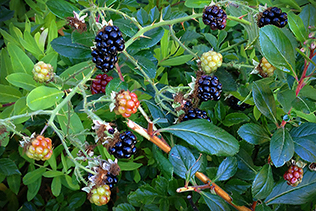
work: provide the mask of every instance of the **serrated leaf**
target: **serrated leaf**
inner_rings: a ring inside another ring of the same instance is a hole
[[[160,194],[156,189],[152,187],[148,184],[145,184],[137,189],[136,191],[130,192],[132,193],[128,195],[128,200],[129,202],[134,201],[139,202],[143,204],[150,204],[154,203],[157,199],[158,198],[160,198]]]
[[[142,68],[145,73],[151,78],[155,78],[156,74],[157,65],[155,63],[143,56],[134,56],[138,63]],[[144,75],[136,69],[133,69],[134,71],[142,76]]]
[[[65,19],[63,18],[69,17],[73,17],[73,11],[77,12],[78,14],[79,10],[79,9],[70,3],[66,1],[62,0],[50,0],[46,2],[46,4],[49,9],[52,13],[60,18]]]
[[[146,24],[148,20],[148,15],[146,11],[142,8],[141,8],[137,11],[136,16],[136,17],[139,23],[142,25]]]
[[[91,32],[85,32],[81,33],[75,30],[75,31],[72,32],[71,37],[73,43],[77,43],[83,45],[87,47],[93,46],[93,42],[95,38],[95,37],[94,33],[90,31]]]
[[[29,185],[35,182],[40,179],[41,179],[42,176],[45,171],[46,173],[46,169],[44,168],[39,168],[35,170],[27,173],[23,178],[23,184],[25,185]]]
[[[314,171],[310,171],[306,168],[305,167],[304,172],[305,172],[303,176],[302,182],[295,187],[288,185],[286,181],[282,181],[275,186],[272,191],[270,195],[266,198],[265,202],[269,205],[274,204],[290,204],[294,205],[299,204],[303,204],[312,201],[314,201],[316,196],[316,172]]]
[[[310,100],[309,98],[303,97],[296,97],[292,102],[292,107],[296,110],[298,110],[306,114],[310,114],[314,112],[316,110],[316,106],[314,101]]]
[[[302,8],[302,10],[299,15],[302,20],[305,27],[306,28],[307,28],[311,25],[315,25],[316,19],[315,15],[313,14],[316,14],[316,9],[312,4],[308,4]]]
[[[253,82],[253,86],[252,90],[254,102],[260,112],[265,116],[276,123],[277,123],[276,116],[276,105],[274,97],[272,92],[270,88],[264,82],[264,81]]]
[[[18,72],[30,74],[30,75],[32,74],[32,70],[34,66],[34,64],[30,58],[23,52],[21,48],[20,48],[16,45],[12,43],[8,43],[7,49],[9,53],[11,60],[12,67],[14,72]]]
[[[223,211],[229,211],[230,209],[229,205],[223,200],[220,196],[212,194],[209,192],[201,192],[201,194],[204,200],[210,209],[210,210]]]
[[[183,55],[176,57],[170,58],[166,60],[160,62],[159,65],[164,66],[176,66],[184,64],[189,61],[193,58],[193,55],[189,54],[185,55]]]
[[[30,91],[35,88],[39,86],[40,86],[40,84],[36,82],[30,74],[24,73],[15,73],[8,75],[6,78],[8,82],[17,87],[22,88],[28,91]]]
[[[263,199],[267,197],[271,192],[274,186],[274,184],[271,166],[268,164],[267,164],[263,166],[263,167],[258,173],[255,178],[252,184],[252,196],[256,199]]]
[[[246,114],[242,113],[231,113],[227,115],[226,114],[225,118],[222,123],[226,126],[229,127],[233,125],[239,124],[243,122],[247,122],[251,120],[250,119]]]
[[[7,182],[11,191],[17,195],[18,195],[20,187],[21,179],[21,175],[17,174],[13,174],[15,175],[11,175],[7,177]]]
[[[83,75],[85,75],[89,73],[92,69],[92,66],[95,64],[91,64],[86,61],[78,64],[74,65],[70,67],[64,71],[58,76],[61,77],[63,79],[69,78],[68,77],[73,75],[74,78],[69,80],[72,81],[78,81],[83,79]],[[79,72],[82,72],[82,74],[75,74]]]
[[[10,176],[16,174],[21,174],[21,173],[14,162],[11,159],[7,158],[1,158],[0,161],[0,166],[1,166],[0,170],[0,174],[7,176]]]
[[[91,57],[91,52],[90,48],[80,44],[74,43],[72,41],[70,36],[63,36],[61,37],[55,38],[51,43],[52,48],[59,54],[68,58],[73,59],[90,59]]]
[[[303,43],[308,37],[308,34],[303,23],[302,19],[297,15],[295,15],[291,10],[288,14],[287,12],[288,20],[288,22],[291,30],[299,41]]]
[[[235,174],[237,170],[237,159],[234,157],[228,157],[224,159],[219,166],[218,170],[217,171],[215,179],[212,180],[213,182],[218,181],[223,181],[227,180]]]
[[[243,125],[242,125],[237,132],[240,137],[246,141],[251,144],[262,144],[269,141],[270,140],[270,136],[269,135],[263,127],[254,123],[248,123]]]
[[[18,89],[11,86],[5,85],[0,84],[0,102],[3,103],[8,103],[17,101],[22,95],[20,91]]]
[[[263,56],[267,59],[269,63],[278,68],[282,70],[286,69],[289,70],[295,70],[295,56],[292,44],[288,37],[284,34],[282,30],[275,26],[271,25],[267,25],[267,26],[261,28],[259,34],[259,41]]]
[[[270,153],[273,164],[277,167],[281,167],[282,166],[288,161],[291,159],[294,153],[294,143],[292,138],[289,132],[284,128],[280,128],[276,131],[275,131],[271,139],[270,144]]]
[[[151,30],[145,33],[144,34],[145,37],[140,38],[133,43],[130,47],[130,48],[134,49],[138,49],[136,50],[139,51],[143,49],[147,49],[155,45],[160,41],[163,36],[164,32],[163,28],[158,28]]]
[[[54,177],[51,184],[51,189],[52,193],[55,197],[59,196],[59,195],[61,191],[61,177],[59,176],[55,177]]]
[[[130,37],[134,36],[137,33],[138,29],[130,20],[126,19],[118,19],[114,21],[114,23],[122,32],[124,34]]]
[[[231,156],[237,153],[239,149],[239,143],[234,137],[224,130],[203,119],[199,119],[197,120],[192,120],[181,122],[182,123],[167,128],[161,129],[161,132],[167,132],[171,133],[176,136],[185,140],[186,142],[195,147],[200,151],[212,155],[227,156]]]
[[[27,97],[27,104],[29,108],[33,110],[46,109],[51,107],[60,101],[64,95],[64,92],[59,90],[58,89],[44,86],[40,86],[32,90]]]

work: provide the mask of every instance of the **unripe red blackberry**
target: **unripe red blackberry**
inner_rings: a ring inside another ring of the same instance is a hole
[[[105,93],[105,89],[107,85],[113,78],[112,76],[108,76],[108,75],[104,73],[105,74],[98,74],[92,82],[91,87],[91,92],[93,95],[99,93]]]
[[[54,73],[53,66],[52,68],[51,64],[47,64],[42,61],[40,61],[34,65],[34,67],[32,71],[34,78],[35,81],[40,82],[49,82],[53,79],[55,74]]]
[[[215,72],[219,66],[220,67],[222,64],[222,56],[221,54],[211,50],[211,51],[206,52],[202,54],[201,59],[201,66],[202,70],[208,74]]]
[[[289,169],[284,173],[283,178],[287,181],[289,181],[286,183],[294,187],[298,185],[302,180],[303,176],[303,169],[295,165],[291,165]]]
[[[35,138],[31,140],[31,144],[28,144],[25,146],[27,151],[26,150],[26,155],[30,158],[32,159],[45,161],[49,159],[51,156],[53,152],[52,149],[52,142],[50,138],[46,138],[43,136],[40,135]]]
[[[93,58],[92,61],[97,64],[96,65],[97,68],[105,72],[107,72],[112,69],[113,69],[118,59],[117,55],[117,51],[123,51],[125,47],[124,43],[125,43],[124,39],[121,32],[117,26],[113,26],[109,25],[101,29],[95,38],[96,45],[91,54]]]
[[[227,103],[232,109],[237,110],[244,111],[246,109],[252,107],[249,104],[245,103],[239,104],[241,105],[237,104],[241,101],[239,99],[233,96],[232,96],[227,99]]]
[[[198,84],[198,98],[203,101],[213,100],[217,101],[220,99],[222,91],[222,84],[221,84],[216,76],[203,75],[197,82]]]
[[[135,146],[137,142],[136,137],[131,131],[125,131],[119,135],[119,141],[115,143],[116,144],[108,149],[110,154],[114,155],[114,157],[119,158],[130,158],[131,156],[132,155],[136,153],[136,148]]]
[[[131,116],[131,114],[136,113],[137,111],[137,109],[140,104],[140,103],[136,94],[129,91],[123,91],[117,94],[115,99],[116,99],[115,107],[114,112],[115,110],[116,114],[121,114],[122,116],[127,118]]]
[[[89,201],[94,204],[98,206],[101,206],[107,204],[109,202],[111,193],[110,188],[108,185],[101,185],[103,186],[96,187],[96,186],[91,190],[89,198]]]
[[[277,67],[272,66],[266,59],[267,58],[263,57],[260,62],[259,64],[258,71],[259,69],[259,74],[263,77],[265,77],[263,78],[269,77],[273,75],[276,68]]]
[[[215,30],[217,29],[222,30],[226,27],[227,15],[225,11],[220,7],[216,5],[212,5],[204,8],[202,19],[203,19],[203,23],[210,26],[211,30]]]
[[[287,14],[277,7],[270,7],[259,14],[257,22],[259,28],[263,27],[263,26],[271,24],[276,26],[280,28],[282,28],[286,25],[288,21],[287,18]]]

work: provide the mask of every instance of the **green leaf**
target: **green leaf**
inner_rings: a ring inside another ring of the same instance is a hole
[[[256,206],[255,210],[258,211],[272,211],[271,208],[264,203],[260,204],[256,205]]]
[[[62,0],[50,0],[46,2],[46,4],[49,10],[55,15],[62,19],[66,18],[67,17],[73,17],[73,11],[77,12],[78,14],[79,10],[79,9],[70,3],[66,1]]]
[[[38,60],[39,60],[39,58],[43,56],[44,53],[41,50],[37,44],[34,38],[34,37],[31,36],[30,32],[26,31],[24,31],[24,39],[20,38],[20,42],[24,48],[28,51]]]
[[[165,157],[163,156],[162,152],[161,152],[155,147],[153,151],[153,155],[156,161],[158,168],[167,179],[171,180],[173,178],[173,174],[174,170],[173,166],[169,160]]]
[[[282,181],[276,185],[270,195],[266,198],[265,202],[269,205],[274,204],[290,204],[294,205],[299,204],[303,204],[312,201],[314,201],[316,196],[316,172],[314,171],[310,171],[305,168],[304,171],[303,179],[301,183],[295,187],[288,185],[286,181]]]
[[[32,71],[34,66],[34,64],[30,58],[16,45],[12,43],[8,43],[7,49],[9,53],[11,60],[12,67],[14,72],[18,72],[25,73],[32,75]]]
[[[145,37],[142,37],[135,41],[130,47],[130,48],[134,49],[138,49],[136,50],[139,51],[143,49],[147,49],[155,45],[160,41],[163,36],[164,32],[163,28],[155,28],[157,29],[153,29],[145,33],[144,34]]]
[[[27,198],[28,201],[32,200],[37,194],[41,186],[42,177],[40,177],[32,183],[28,185]]]
[[[297,97],[292,101],[292,105],[295,110],[298,110],[306,114],[310,114],[314,112],[316,110],[316,106],[314,101],[312,101],[308,98],[304,97]]]
[[[235,80],[231,74],[227,70],[220,68],[216,73],[216,75],[221,83],[222,83],[222,90],[225,91],[237,91],[237,85]]]
[[[258,81],[253,83],[253,87],[252,89],[254,102],[259,111],[265,116],[276,123],[277,123],[276,116],[276,105],[275,100],[273,94],[271,90],[268,85],[263,82],[265,81]]]
[[[92,69],[92,65],[94,65],[95,64],[91,64],[85,61],[70,67],[64,71],[58,76],[60,77],[64,80],[70,76],[74,75],[74,78],[73,78],[68,81],[78,81],[83,79],[83,75],[85,75],[89,73]],[[82,72],[82,74],[75,74],[79,72]]]
[[[189,8],[204,8],[204,7],[209,5],[210,3],[210,1],[206,0],[186,0],[185,2],[185,6]]]
[[[150,204],[154,203],[157,199],[161,197],[159,192],[154,188],[149,185],[150,184],[146,184],[142,186],[135,191],[131,192],[132,193],[128,195],[128,200],[129,202],[133,201],[138,202],[144,204]]]
[[[6,78],[8,82],[17,87],[22,88],[28,91],[30,91],[35,88],[39,86],[40,86],[40,84],[36,82],[30,74],[24,73],[15,73],[8,75]]]
[[[246,114],[242,113],[232,113],[228,114],[225,118],[222,123],[226,126],[229,127],[233,125],[239,124],[243,122],[247,122],[251,120],[250,119]]]
[[[62,184],[68,188],[74,191],[79,190],[80,188],[80,187],[77,181],[75,181],[68,175],[64,175],[64,177],[62,177]]]
[[[21,174],[21,173],[14,162],[11,159],[7,158],[1,158],[0,161],[0,166],[1,166],[0,170],[0,174],[7,176],[9,176],[17,174]]]
[[[269,63],[278,68],[285,71],[295,70],[295,54],[291,43],[288,37],[284,34],[282,30],[275,26],[271,25],[266,26],[261,28],[259,34],[259,41],[263,56],[267,59]]]
[[[150,22],[153,23],[153,22],[158,20],[159,18],[159,14],[160,16],[159,11],[156,5],[155,7],[153,7],[150,11],[149,18],[150,16]]]
[[[271,192],[274,186],[274,184],[271,166],[269,164],[265,164],[261,170],[259,171],[254,180],[252,184],[252,194],[253,198],[257,199],[263,199],[267,197]]]
[[[230,209],[229,205],[219,196],[217,195],[215,195],[209,192],[201,192],[201,194],[206,203],[210,209],[210,210],[223,211],[229,211]]]
[[[74,194],[70,197],[69,202],[68,208],[71,209],[75,209],[81,207],[86,200],[87,197],[85,192],[78,192]]]
[[[26,97],[21,97],[20,99],[15,102],[14,107],[14,115],[18,115],[25,114],[31,111],[26,105]],[[28,120],[29,119],[31,118],[29,117],[21,117],[23,118],[15,119],[14,122],[15,124],[19,124],[24,122]]]
[[[113,91],[118,92],[122,90],[128,90],[128,86],[126,82],[125,81],[121,81],[120,78],[115,78],[113,79],[107,84],[106,89],[106,95],[110,96]]]
[[[306,97],[311,99],[315,101],[316,101],[316,94],[315,96],[316,89],[311,86],[307,85],[305,85],[301,90],[299,93],[299,96],[304,97]],[[315,61],[316,60],[316,56],[314,56]],[[313,66],[311,63],[309,67],[312,66]]]
[[[130,20],[124,19],[118,19],[114,21],[114,23],[118,28],[119,26],[120,31],[124,34],[130,37],[134,36],[138,31],[138,29]]]
[[[92,31],[86,32],[81,33],[75,30],[76,31],[73,31],[71,35],[72,41],[73,43],[77,43],[83,45],[87,47],[93,46],[93,42],[95,38],[95,36],[93,32]]]
[[[280,128],[276,131],[275,131],[271,139],[270,144],[270,150],[271,158],[273,163],[276,167],[280,167],[284,165],[285,163],[291,159],[294,153],[294,143],[292,138],[289,132],[284,128]]]
[[[8,103],[17,101],[22,95],[20,91],[17,89],[11,86],[5,85],[0,84],[0,102],[3,103]]]
[[[54,52],[52,52],[48,54],[41,59],[41,61],[42,61],[48,64],[51,64],[54,70],[58,69],[57,68],[57,65],[58,53]]]
[[[45,171],[46,173],[46,168],[42,168],[44,167],[40,168],[39,168],[33,171],[27,173],[23,178],[23,184],[25,185],[29,185],[35,182],[40,179],[41,179],[42,176]]]
[[[262,144],[269,141],[270,140],[270,136],[269,135],[263,127],[254,123],[249,123],[241,126],[237,132],[240,137],[246,141],[251,144]]]
[[[288,86],[285,86],[284,90],[281,90],[277,95],[277,99],[282,106],[285,113],[288,113],[289,111],[292,107],[292,101],[296,98],[295,94],[295,90],[290,90],[289,91]]]
[[[156,74],[157,65],[155,64],[150,60],[143,56],[134,56],[134,57],[138,62],[138,63],[142,68],[145,73],[151,78],[155,78]],[[133,69],[134,71],[142,76],[144,75],[137,69]]]
[[[189,61],[193,58],[193,55],[189,54],[185,55],[183,55],[176,57],[170,58],[166,60],[161,61],[159,64],[159,65],[164,66],[176,66],[184,64]]]
[[[142,25],[146,24],[148,20],[148,15],[146,11],[142,8],[141,8],[137,11],[136,16],[136,17],[139,23]]]
[[[21,175],[17,174],[13,174],[15,175],[11,175],[7,177],[7,182],[9,186],[9,187],[12,191],[13,192],[17,195],[18,195],[20,187],[21,179]]]
[[[221,121],[225,118],[226,114],[226,110],[225,107],[221,101],[218,101],[215,106],[214,110],[216,118],[220,121]]]
[[[8,83],[6,79],[7,76],[13,72],[11,61],[8,53],[6,49],[4,48],[2,48],[0,52],[1,54],[1,58],[0,63],[1,61],[0,72],[1,72],[0,77],[0,83],[4,85],[7,85]]]
[[[122,203],[117,206],[113,208],[113,211],[136,211],[136,209],[130,204],[126,203]]]
[[[64,92],[59,90],[58,89],[44,86],[40,86],[32,90],[27,97],[27,104],[29,108],[33,110],[46,109],[51,107],[60,101],[64,95]]]
[[[181,177],[181,178],[186,179],[186,176],[189,172],[189,176],[191,177],[199,170],[200,166],[200,162],[196,160],[194,156],[186,147],[178,145],[177,145],[173,147],[169,153],[169,160],[173,166],[174,168],[174,173]]]
[[[228,157],[224,159],[219,166],[218,170],[217,171],[215,179],[212,180],[213,182],[218,181],[223,181],[227,180],[235,174],[237,170],[237,159],[234,157]]]
[[[217,51],[219,50],[217,46],[217,38],[212,34],[208,33],[204,33],[205,38],[210,44],[214,49],[214,51],[218,52]]]
[[[297,15],[295,15],[291,10],[288,14],[287,12],[288,20],[288,22],[291,30],[299,41],[303,43],[308,37],[308,34],[303,23],[302,19]]]
[[[61,177],[59,176],[55,177],[54,177],[52,181],[51,188],[52,193],[55,197],[59,196],[59,195],[61,191]]]
[[[316,12],[316,8],[311,5],[312,4],[307,4],[306,7],[305,5],[299,15],[302,20],[303,23],[306,29],[311,25],[315,26],[316,18],[315,16]]]
[[[309,162],[316,162],[316,124],[314,123],[304,123],[298,127],[294,128],[290,131],[291,136],[292,136],[295,148],[295,152],[303,159]]]
[[[47,172],[43,173],[43,176],[49,178],[56,177],[64,175],[64,173],[60,171],[52,170],[50,171],[45,171]]]
[[[123,171],[134,171],[132,170],[138,169],[144,164],[140,163],[136,163],[131,161],[127,162],[122,161],[118,161],[118,164],[122,172]]]
[[[59,54],[68,58],[73,59],[90,59],[91,57],[91,52],[90,48],[80,44],[74,43],[72,41],[70,36],[62,36],[53,40],[51,43],[52,48]]]
[[[186,142],[195,147],[200,151],[211,155],[226,156],[231,156],[237,153],[239,149],[239,143],[234,137],[224,130],[203,119],[199,119],[197,120],[193,120],[181,122],[182,123],[167,128],[161,129],[161,132],[167,132],[171,133],[176,136],[185,140]]]

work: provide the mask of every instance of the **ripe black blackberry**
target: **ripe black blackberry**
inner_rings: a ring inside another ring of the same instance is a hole
[[[190,108],[185,109],[186,111],[182,119],[182,121],[185,121],[193,119],[205,119],[209,121],[210,123],[211,121],[211,120],[207,115],[206,111],[201,110],[198,108],[188,107]]]
[[[227,15],[225,11],[220,7],[216,5],[212,5],[212,6],[205,7],[202,18],[205,25],[209,25],[212,30],[216,30],[217,29],[222,30],[226,27]]]
[[[111,189],[113,188],[115,184],[117,184],[118,181],[117,176],[114,175],[109,172],[108,172],[107,176],[106,174],[107,177],[105,181],[105,182],[110,188]]]
[[[97,64],[96,65],[97,68],[105,72],[107,72],[112,69],[113,69],[118,59],[117,55],[117,51],[123,51],[125,47],[124,43],[125,43],[121,32],[117,26],[113,26],[109,25],[101,29],[95,38],[95,48],[93,48],[91,55],[93,56],[92,61]]]
[[[237,110],[244,111],[246,108],[250,108],[251,106],[249,104],[243,103],[240,105],[238,105],[238,102],[241,101],[237,98],[233,96],[232,96],[227,99],[227,103],[233,110]]]
[[[258,19],[258,27],[260,28],[266,25],[272,24],[280,28],[282,28],[286,25],[288,21],[287,18],[287,14],[277,7],[270,7],[259,14]]]
[[[132,154],[135,154],[136,152],[136,148],[135,146],[137,142],[136,137],[131,131],[126,131],[122,133],[119,136],[120,141],[116,142],[114,146],[109,148],[109,153],[113,155],[117,158],[130,158]]]
[[[198,98],[203,101],[213,100],[217,101],[220,99],[222,91],[222,84],[221,84],[216,76],[203,75],[198,81]]]

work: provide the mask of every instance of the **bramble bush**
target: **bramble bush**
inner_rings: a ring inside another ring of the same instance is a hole
[[[1,67],[0,80],[0,206],[2,210],[108,210],[123,211],[146,210],[265,210],[316,210],[316,97],[315,93],[316,47],[316,2],[312,0],[253,0],[245,1],[175,0],[165,1],[143,0],[111,0],[89,1],[62,0],[32,1],[32,0],[1,1],[0,25]]]

